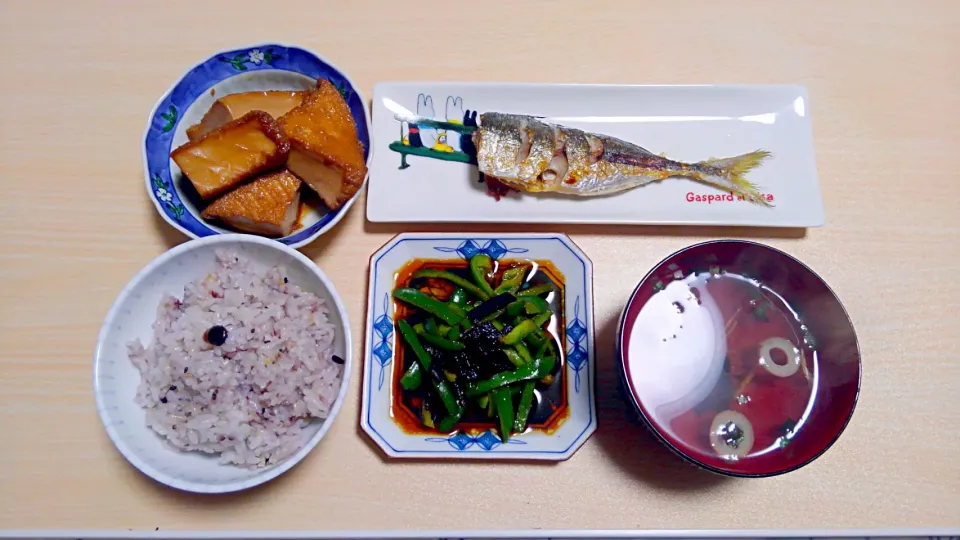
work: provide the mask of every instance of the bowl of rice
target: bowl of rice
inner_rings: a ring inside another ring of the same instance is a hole
[[[206,237],[179,245],[153,260],[130,281],[113,304],[100,331],[94,361],[94,388],[98,412],[109,436],[123,456],[144,474],[166,485],[191,492],[220,493],[236,491],[262,484],[289,470],[309,453],[325,435],[342,405],[350,377],[352,349],[347,312],[331,281],[311,260],[288,246],[261,237],[233,234]]]

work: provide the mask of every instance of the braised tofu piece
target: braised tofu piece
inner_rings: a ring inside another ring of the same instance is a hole
[[[264,111],[274,118],[278,118],[300,104],[306,92],[302,91],[253,91],[227,95],[222,97],[215,102],[204,116],[201,121],[185,130],[190,141],[197,141],[210,132],[254,110]]]
[[[301,180],[288,171],[284,170],[265,174],[219,197],[206,208],[201,214],[204,219],[218,220],[237,230],[274,237],[286,236],[293,232],[299,209]]]
[[[326,80],[320,80],[316,89],[308,93],[301,104],[280,118],[279,123],[283,132],[290,141],[291,149],[287,164],[288,169],[299,177],[320,195],[325,204],[331,209],[339,208],[359,191],[367,172],[362,145],[359,141],[355,122],[347,104],[333,84]]]
[[[267,113],[260,111],[253,111],[214,130],[201,139],[184,144],[172,152],[171,157],[191,182],[203,199],[211,199],[259,173],[280,167],[285,163],[289,149],[289,144],[278,128],[276,121]]]

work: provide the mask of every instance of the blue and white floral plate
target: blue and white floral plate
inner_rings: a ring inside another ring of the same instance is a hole
[[[400,458],[455,458],[546,460],[563,460],[569,458],[593,433],[597,425],[594,389],[595,374],[592,281],[592,264],[579,248],[564,234],[503,234],[492,236],[465,234],[405,233],[394,238],[371,257],[361,413],[361,427],[389,456]],[[481,251],[496,260],[507,259],[549,260],[564,277],[564,323],[565,356],[562,374],[565,386],[569,416],[550,433],[534,430],[513,437],[504,445],[495,431],[488,430],[459,431],[449,434],[405,431],[394,419],[397,413],[406,413],[394,409],[393,382],[401,369],[394,360],[399,341],[393,318],[394,302],[391,296],[398,271],[413,259],[468,259]]]
[[[355,121],[369,169],[372,152],[370,142],[370,117],[366,100],[345,73],[313,52],[296,46],[267,43],[217,53],[193,67],[160,98],[149,117],[144,135],[143,160],[146,188],[158,212],[169,224],[193,238],[232,232],[200,218],[200,211],[187,190],[180,189],[187,180],[169,157],[171,150],[188,141],[186,129],[199,121],[217,99],[225,95],[249,91],[278,90],[302,90],[314,87],[318,78],[328,79],[338,88],[347,101]],[[337,210],[332,212],[324,208],[312,208],[301,217],[302,227],[291,235],[277,240],[294,248],[305,246],[337,224],[356,200],[356,196]]]

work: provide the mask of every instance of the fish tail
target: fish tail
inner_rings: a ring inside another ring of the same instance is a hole
[[[747,173],[761,164],[763,160],[772,154],[767,151],[759,150],[750,153],[730,158],[712,159],[697,163],[693,168],[696,172],[695,179],[723,190],[732,192],[745,199],[767,207],[774,206],[766,201],[756,185],[744,178]]]

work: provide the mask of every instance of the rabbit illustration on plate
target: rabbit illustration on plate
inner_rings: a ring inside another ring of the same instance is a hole
[[[410,125],[411,134],[410,139],[411,146],[416,146],[431,149],[436,145],[439,136],[437,128],[416,126],[413,124]],[[431,119],[435,119],[435,111],[432,96],[420,93],[418,96],[416,111],[417,116],[424,118]],[[413,129],[417,129],[418,134],[417,138],[421,144],[414,144]]]
[[[459,138],[459,149],[475,160],[476,156],[477,150],[473,140],[472,134],[461,134]],[[477,118],[477,112],[475,111],[466,110],[463,114],[462,123],[464,126],[471,127],[478,127]]]
[[[464,115],[463,106],[463,99],[459,97],[448,96],[446,100],[445,111],[445,118],[447,122],[455,124],[462,124]],[[452,152],[457,152],[461,151],[461,139],[458,132],[448,130],[446,134],[446,144],[450,147]]]

